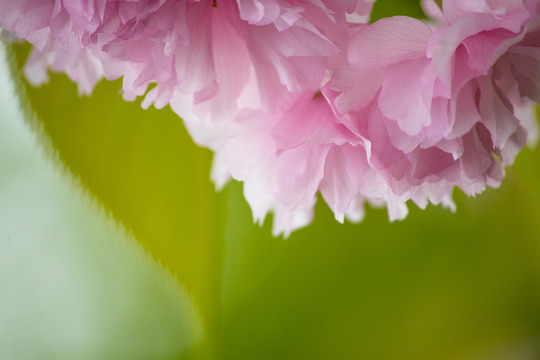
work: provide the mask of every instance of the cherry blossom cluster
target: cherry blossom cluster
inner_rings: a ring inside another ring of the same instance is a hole
[[[196,142],[215,151],[212,177],[220,188],[231,178],[244,182],[244,193],[256,221],[263,222],[269,212],[274,214],[274,234],[288,233],[311,222],[318,192],[340,220],[361,221],[366,203],[386,206],[391,220],[405,218],[409,199],[423,209],[429,202],[455,209],[451,194],[456,186],[471,196],[502,183],[504,167],[511,164],[525,144],[536,140],[535,102],[540,101],[540,0],[465,0],[421,1],[428,19],[423,21],[406,17],[391,17],[368,24],[373,0],[0,0],[0,27],[11,34],[35,45],[24,70],[29,81],[37,85],[48,80],[48,70],[65,73],[78,84],[80,94],[90,94],[98,80],[123,78],[123,96],[128,101],[144,95],[143,107],[169,105],[183,120]]]

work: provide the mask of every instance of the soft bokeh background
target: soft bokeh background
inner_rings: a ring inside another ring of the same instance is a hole
[[[119,82],[101,82],[90,97],[78,98],[75,85],[63,75],[53,75],[49,84],[36,89],[28,86],[19,72],[29,50],[27,45],[8,45],[7,55],[15,84],[12,89],[7,70],[0,73],[0,289],[0,359],[424,359],[540,360],[540,149],[524,149],[502,185],[472,200],[456,190],[457,214],[432,206],[423,211],[410,204],[410,216],[403,222],[389,223],[384,209],[368,209],[364,223],[339,225],[322,201],[317,207],[316,222],[284,239],[270,237],[270,218],[262,228],[252,224],[250,210],[243,198],[241,184],[231,183],[220,193],[215,192],[209,178],[211,153],[194,145],[177,116],[170,109],[142,111],[139,104],[122,101]],[[422,17],[417,1],[378,0],[374,10],[373,19],[398,14]]]

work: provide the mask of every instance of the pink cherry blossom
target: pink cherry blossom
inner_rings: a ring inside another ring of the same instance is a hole
[[[36,45],[25,69],[29,81],[38,84],[47,80],[47,68],[68,74],[79,86],[79,93],[89,94],[102,75],[111,80],[122,76],[124,96],[128,101],[145,94],[144,107],[154,103],[157,108],[170,103],[174,110],[183,117],[196,140],[220,153],[235,154],[228,149],[252,127],[267,119],[261,129],[268,128],[291,103],[291,99],[304,93],[314,94],[318,90],[328,71],[334,71],[343,62],[348,39],[358,26],[346,22],[347,17],[366,20],[374,0],[329,0],[306,2],[276,0],[200,1],[174,0],[144,0],[135,2],[127,0],[64,1],[60,0],[26,0],[16,3],[6,0],[0,0],[0,25]],[[276,210],[276,225],[279,231],[288,231],[309,222],[314,199],[313,194],[295,195],[302,185],[299,181],[307,176],[299,173],[299,180],[278,186],[300,200],[284,205],[271,199],[273,193],[259,194],[270,199],[273,204],[257,205],[249,186],[259,187],[256,181],[246,181],[247,194],[259,219],[271,209]],[[303,161],[308,169],[312,167],[311,160],[302,158],[303,152],[297,154],[293,150],[287,162],[277,167],[283,169],[297,160]],[[233,172],[240,179],[241,165],[224,169],[221,183]],[[224,132],[215,129],[229,128],[231,136],[225,149]],[[317,191],[319,184],[312,182],[312,193]],[[146,94],[149,83],[156,83],[155,87]],[[238,127],[246,117],[251,120],[245,125]],[[325,113],[332,115],[327,105]],[[247,141],[255,147],[262,145]]]
[[[343,25],[346,14],[362,11],[368,13],[373,0],[343,0],[304,2],[289,0],[239,0],[235,1],[187,0],[78,0],[74,1],[52,0],[0,0],[0,26],[33,43],[37,47],[32,57],[30,74],[40,74],[33,82],[45,80],[45,67],[50,66],[53,70],[66,72],[79,84],[81,93],[88,93],[102,72],[108,79],[123,77],[124,97],[129,100],[146,94],[149,83],[157,84],[146,96],[145,106],[155,103],[156,107],[164,107],[176,92],[190,95],[194,104],[216,98],[210,108],[222,118],[235,109],[235,98],[242,90],[252,69],[256,74],[263,107],[268,108],[279,105],[278,89],[285,88],[289,91],[300,91],[318,88],[333,55],[339,54],[342,47],[343,32],[349,31]],[[96,62],[101,66],[87,66]]]
[[[531,100],[538,100],[539,23],[537,2],[504,1],[492,2],[444,1],[443,8],[446,22],[436,27],[435,31],[418,20],[402,17],[383,19],[359,31],[349,44],[348,61],[336,74],[324,91],[341,123],[358,136],[364,138],[370,149],[368,162],[379,171],[394,194],[407,197],[410,189],[423,184],[444,185],[451,194],[451,185],[457,185],[467,193],[472,195],[484,190],[485,186],[498,186],[504,175],[504,166],[511,164],[519,150],[524,146],[527,138],[526,125],[534,134],[534,123],[531,119]]]
[[[406,200],[413,199],[420,207],[425,207],[428,202],[441,203],[448,207],[454,207],[451,197],[452,184],[447,182],[410,184],[402,183],[403,192],[399,194],[390,187],[383,171],[370,163],[370,142],[352,131],[340,122],[323,96],[305,92],[294,97],[289,108],[279,113],[267,114],[255,109],[245,109],[232,121],[220,128],[202,127],[200,122],[188,122],[188,127],[199,141],[211,141],[216,152],[214,167],[214,178],[219,185],[225,182],[229,175],[244,183],[244,194],[252,209],[256,222],[262,222],[270,211],[274,213],[273,233],[277,234],[284,233],[286,237],[292,231],[309,223],[312,219],[318,191],[341,222],[347,217],[350,221],[360,221],[363,217],[365,202],[386,206],[391,220],[402,219],[407,215]]]
[[[386,206],[391,220],[405,218],[409,200],[423,208],[430,202],[454,209],[451,193],[456,186],[471,196],[502,183],[505,166],[510,165],[528,140],[533,143],[537,135],[533,103],[540,101],[540,5],[538,0],[443,0],[441,9],[433,0],[421,1],[431,19],[425,22],[407,17],[386,18],[369,25],[347,21],[367,21],[373,0],[318,0],[314,1],[274,0],[201,1],[193,0],[83,0],[69,2],[61,0],[0,0],[0,25],[37,46],[26,67],[27,77],[36,84],[47,80],[47,68],[66,73],[79,84],[79,93],[89,94],[102,75],[109,79],[123,77],[124,97],[129,100],[144,95],[143,107],[169,105],[181,116],[195,142],[216,152],[212,176],[219,188],[231,178],[244,182],[244,192],[257,222],[262,222],[270,211],[274,213],[274,234],[286,234],[311,222],[318,192],[340,220],[361,221],[365,203]],[[157,85],[147,92],[150,83]]]
[[[538,92],[537,71],[538,36],[536,32],[537,14],[535,7],[504,7],[499,3],[495,16],[498,27],[488,30],[476,27],[474,33],[460,27],[476,23],[485,13],[461,11],[452,25],[444,13],[437,14],[435,25],[404,17],[385,19],[360,29],[350,42],[346,62],[323,89],[326,98],[309,91],[289,96],[288,108],[270,114],[248,109],[229,123],[215,131],[187,122],[195,137],[209,142],[216,152],[214,177],[220,185],[230,176],[244,182],[244,193],[253,210],[255,221],[263,221],[268,212],[274,212],[274,233],[289,233],[311,221],[318,191],[339,219],[362,220],[364,202],[386,206],[391,220],[404,218],[407,213],[406,202],[410,200],[422,208],[432,203],[455,209],[451,196],[455,185],[473,196],[489,186],[498,186],[503,179],[505,166],[512,163],[517,153],[525,144],[528,135],[536,132],[532,102]],[[464,37],[449,50],[445,36],[453,40],[457,32]],[[515,29],[512,33],[499,33],[500,29]],[[487,35],[494,35],[493,41],[484,41]],[[469,42],[478,48],[469,50],[466,46]],[[493,50],[493,44],[504,48]]]

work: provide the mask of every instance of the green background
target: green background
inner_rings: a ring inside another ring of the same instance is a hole
[[[20,71],[29,50],[26,45],[16,45],[13,50],[14,76],[31,125],[46,154],[74,176],[82,192],[89,192],[156,262],[162,265],[188,293],[199,312],[203,329],[202,339],[177,358],[200,359],[539,359],[540,303],[540,149],[524,149],[510,169],[500,189],[490,189],[476,198],[468,198],[457,190],[453,193],[458,209],[455,214],[434,205],[422,211],[411,204],[409,217],[401,222],[389,223],[385,210],[368,208],[363,224],[338,224],[324,202],[319,200],[313,225],[295,232],[287,240],[271,237],[271,218],[261,227],[254,225],[239,183],[233,182],[218,194],[209,180],[211,153],[194,145],[179,119],[169,108],[142,110],[139,102],[127,103],[120,96],[121,82],[100,82],[91,97],[77,97],[76,86],[63,75],[52,75],[50,83],[36,89],[26,84]],[[422,17],[416,1],[379,0],[374,7],[373,19],[396,14]],[[134,313],[161,304],[155,301],[142,304]],[[128,349],[131,343],[119,333],[118,340]],[[160,307],[163,312],[179,311],[170,305]],[[165,329],[171,325],[164,321],[153,325]]]

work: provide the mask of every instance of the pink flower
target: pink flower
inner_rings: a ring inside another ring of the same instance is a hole
[[[103,73],[108,79],[123,77],[124,98],[130,99],[147,94],[142,106],[170,106],[181,116],[196,142],[216,152],[212,176],[220,188],[232,177],[244,182],[244,192],[257,221],[262,222],[269,212],[274,212],[274,234],[286,234],[309,223],[319,191],[339,220],[361,221],[365,202],[386,206],[391,220],[405,218],[409,199],[424,209],[428,202],[454,208],[451,196],[455,185],[472,196],[484,190],[486,186],[498,186],[504,177],[504,166],[511,164],[522,147],[537,136],[532,101],[540,101],[540,5],[537,0],[444,0],[440,9],[433,0],[422,1],[432,18],[429,23],[405,17],[386,18],[370,25],[349,23],[347,19],[365,21],[374,0],[324,0],[299,3],[293,0],[198,1],[194,0],[103,0],[65,2],[61,0],[0,0],[0,25],[35,44],[39,51],[32,54],[25,71],[36,83],[47,79],[46,67],[65,72],[79,84],[79,92],[88,94]],[[147,93],[149,83],[157,85]]]
[[[59,49],[44,53],[35,50],[31,52],[24,68],[25,75],[29,82],[36,86],[49,81],[48,71],[49,67],[53,72],[66,73],[72,80],[78,84],[79,95],[90,95],[96,84],[103,78],[103,68],[101,62],[91,53],[89,49],[69,48],[65,49]]]
[[[145,94],[149,83],[158,83],[146,96],[143,105],[161,107],[170,102],[173,108],[185,121],[196,141],[217,151],[216,159],[227,157],[228,166],[223,168],[220,183],[226,181],[231,173],[243,180],[242,169],[249,168],[248,158],[234,160],[236,139],[243,139],[246,151],[255,154],[267,151],[264,140],[273,141],[271,127],[298,97],[311,96],[318,91],[328,71],[334,71],[343,61],[348,39],[358,26],[346,23],[346,17],[367,20],[373,0],[328,0],[300,3],[290,0],[258,0],[216,1],[217,7],[210,1],[162,0],[74,1],[69,3],[58,0],[25,0],[15,5],[7,0],[0,0],[0,24],[10,31],[33,42],[37,49],[32,53],[26,68],[28,78],[36,84],[47,80],[47,66],[56,71],[65,72],[79,84],[79,92],[88,94],[102,74],[111,79],[123,76],[124,97],[129,100]],[[305,170],[314,167],[313,161],[324,161],[326,151],[318,146],[302,151],[291,150],[277,159],[268,159],[250,172],[246,180],[246,194],[259,220],[270,210],[276,210],[276,232],[288,231],[310,222],[318,181],[312,182],[308,192],[300,194],[303,189],[301,169],[296,169],[298,179],[285,183],[281,174],[298,161],[305,163]],[[274,200],[269,180],[273,179],[281,194]],[[312,104],[322,103],[327,116],[334,118],[323,97]],[[256,126],[259,135],[252,137],[247,135]],[[256,175],[277,171],[267,179]],[[294,201],[282,205],[287,193]],[[294,114],[301,115],[301,111],[292,110]],[[245,144],[252,144],[252,149],[247,149]],[[312,151],[313,157],[304,159]]]
[[[539,83],[539,20],[536,2],[498,1],[496,6],[481,2],[444,1],[443,7],[446,24],[439,25],[434,32],[420,21],[402,17],[384,19],[362,29],[351,41],[348,52],[348,63],[341,68],[324,90],[342,124],[359,137],[365,139],[369,164],[380,172],[393,193],[406,199],[411,188],[425,184],[440,185],[451,195],[451,185],[456,185],[471,195],[484,190],[485,186],[499,186],[504,174],[504,166],[512,163],[519,150],[526,144],[527,132],[524,127],[533,124],[530,101],[538,99]]]
[[[401,184],[404,190],[399,195],[390,187],[384,173],[370,162],[370,142],[350,130],[337,119],[323,95],[306,92],[294,96],[288,109],[278,113],[266,114],[258,110],[246,109],[236,118],[225,126],[214,130],[214,135],[221,140],[214,143],[216,154],[214,168],[214,178],[218,184],[224,183],[230,176],[244,183],[244,194],[253,211],[255,221],[262,222],[270,211],[274,213],[273,233],[288,236],[290,232],[311,222],[317,193],[320,192],[341,223],[345,217],[352,221],[360,221],[363,217],[363,208],[366,201],[374,205],[387,205],[390,219],[403,219],[407,213],[406,201],[412,199],[424,208],[429,201],[452,207],[451,194],[452,185],[443,181],[436,184],[422,183],[417,185]],[[202,134],[207,136],[212,133],[212,128],[200,128],[200,123],[187,123],[196,140]]]
[[[323,89],[326,99],[310,90],[298,95],[288,94],[289,106],[267,115],[256,110],[247,110],[228,124],[214,131],[214,149],[217,153],[214,176],[219,184],[225,182],[228,175],[243,182],[245,195],[253,210],[256,221],[263,221],[268,212],[275,212],[274,233],[289,233],[311,221],[318,191],[341,222],[345,217],[357,221],[362,219],[364,202],[387,206],[390,220],[405,218],[407,211],[406,202],[411,200],[423,209],[429,202],[455,209],[450,195],[456,185],[472,196],[487,187],[499,185],[504,175],[504,166],[510,164],[527,139],[526,125],[534,134],[534,114],[531,102],[538,90],[534,69],[539,63],[515,53],[532,55],[537,53],[536,11],[529,11],[527,16],[516,17],[499,9],[496,15],[499,26],[493,29],[494,42],[482,42],[487,30],[466,31],[461,23],[477,24],[465,18],[485,15],[460,13],[456,24],[444,23],[432,29],[418,20],[402,17],[384,19],[372,25],[362,27],[350,42],[347,61]],[[492,54],[470,52],[464,47],[470,40],[480,50],[498,41],[507,47]],[[452,39],[455,33],[467,34],[449,52],[445,36]],[[192,133],[208,136],[212,131],[191,126]],[[499,36],[498,31],[511,27],[517,31]],[[519,72],[528,72],[530,81],[525,81]],[[451,77],[446,82],[444,74],[449,72]],[[478,61],[484,61],[483,67],[476,66]],[[511,67],[523,63],[518,70]]]
[[[99,62],[107,79],[123,78],[124,97],[129,100],[145,95],[150,82],[158,85],[146,95],[145,106],[155,103],[156,107],[163,107],[170,101],[174,93],[189,95],[195,104],[213,99],[212,104],[207,104],[215,118],[225,118],[235,110],[235,100],[247,82],[251,71],[255,72],[263,106],[268,109],[279,104],[280,100],[274,94],[284,88],[293,92],[309,89],[318,89],[332,56],[339,53],[344,32],[349,31],[343,26],[346,14],[358,11],[369,12],[371,0],[332,0],[298,3],[292,0],[239,0],[235,1],[187,0],[93,0],[89,1],[35,0],[0,0],[0,26],[31,42],[38,48],[32,56],[33,73],[42,74],[36,79],[43,80],[46,65],[71,75],[72,79],[80,83],[81,92],[88,93],[95,83],[97,72],[94,66],[84,75],[88,63]],[[39,60],[38,50],[44,58]],[[80,62],[72,61],[79,56]],[[61,61],[67,53],[66,62]],[[88,60],[92,56],[98,60]]]

